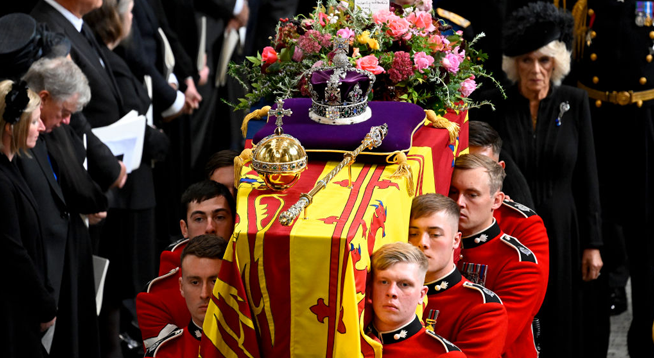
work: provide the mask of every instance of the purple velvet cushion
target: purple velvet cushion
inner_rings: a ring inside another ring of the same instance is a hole
[[[381,146],[372,150],[367,150],[362,154],[374,154],[391,153],[397,151],[408,151],[411,147],[413,134],[424,122],[425,114],[422,108],[415,104],[400,102],[368,102],[372,112],[372,117],[365,122],[351,125],[328,125],[316,123],[309,118],[309,110],[311,106],[311,99],[305,98],[294,98],[285,100],[283,108],[290,108],[294,113],[289,117],[283,117],[283,131],[297,138],[308,152],[340,152],[351,151],[357,148],[371,127],[381,125],[385,123],[388,125],[388,133]],[[253,142],[255,144],[265,137],[273,133],[275,128],[275,118],[271,116],[265,126],[254,135]]]

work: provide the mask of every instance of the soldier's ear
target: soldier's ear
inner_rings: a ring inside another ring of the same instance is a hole
[[[460,246],[462,234],[461,232],[457,232],[454,237],[453,249],[457,249]]]
[[[188,238],[188,229],[187,224],[185,220],[180,220],[180,229],[182,234],[184,238]]]
[[[178,280],[179,280],[179,285],[180,293],[182,297],[185,297],[182,284],[183,280],[181,276]]]
[[[498,190],[493,196],[493,203],[492,210],[496,210],[502,205],[505,195],[501,190]]]

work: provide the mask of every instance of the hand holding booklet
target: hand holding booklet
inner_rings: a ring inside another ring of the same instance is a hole
[[[145,116],[139,114],[133,110],[116,122],[108,126],[95,128],[91,131],[111,150],[114,155],[118,157],[122,156],[122,162],[126,165],[128,174],[140,166],[143,150],[146,121]]]

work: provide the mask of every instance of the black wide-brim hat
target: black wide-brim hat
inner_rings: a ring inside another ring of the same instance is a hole
[[[32,63],[43,57],[53,58],[67,55],[70,51],[71,45],[69,40],[62,34],[49,31],[45,24],[39,24],[29,15],[21,13],[14,13],[0,17],[0,79],[6,79],[19,80],[27,71]]]
[[[503,55],[511,57],[523,55],[539,49],[553,41],[559,41],[563,42],[568,50],[572,49],[574,19],[571,14],[564,9],[558,9],[552,3],[536,2],[527,5],[513,12],[503,27]]]

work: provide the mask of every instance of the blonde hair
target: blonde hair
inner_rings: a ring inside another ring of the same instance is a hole
[[[421,250],[408,243],[402,242],[396,242],[387,244],[378,249],[373,255],[372,260],[372,266],[373,272],[380,270],[385,270],[398,263],[413,263],[417,264],[421,276],[419,280],[423,281],[428,268],[428,259]]]
[[[410,219],[417,219],[429,216],[436,213],[445,212],[452,222],[456,230],[458,224],[460,213],[460,207],[455,201],[448,197],[437,193],[429,193],[418,196],[413,199],[411,208]]]
[[[18,121],[12,125],[13,130],[13,134],[11,138],[9,151],[13,154],[20,154],[19,149],[24,151],[28,149],[26,142],[31,122],[32,112],[38,108],[39,108],[41,101],[39,96],[33,91],[28,89],[28,95],[29,101],[26,107],[23,111]],[[10,80],[7,80],[0,82],[0,139],[4,136],[6,125],[9,123],[5,121],[4,116],[6,107],[5,98],[7,94],[11,91],[14,82]],[[4,148],[3,145],[0,141],[0,149]]]
[[[489,176],[489,186],[491,195],[502,189],[503,181],[506,175],[504,170],[497,162],[486,156],[478,154],[464,154],[456,159],[454,168],[462,170],[481,168],[485,169]]]
[[[570,72],[571,60],[571,52],[567,50],[566,45],[560,41],[553,41],[548,44],[535,51],[536,53],[550,57],[554,60],[554,66],[551,78],[552,81],[555,86],[559,86],[566,75]],[[520,80],[516,62],[520,56],[503,56],[502,69],[513,84]]]

